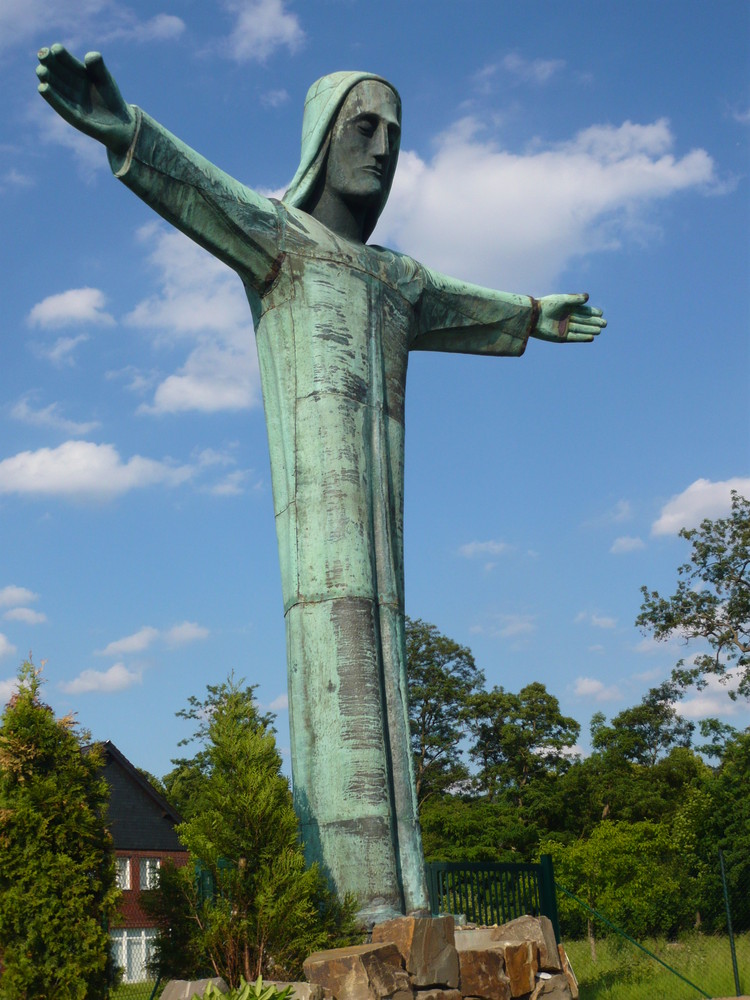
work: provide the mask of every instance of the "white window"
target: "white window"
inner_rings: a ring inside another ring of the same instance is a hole
[[[147,968],[156,934],[156,929],[150,928],[137,928],[133,929],[118,929],[110,931],[110,940],[114,964],[123,970],[123,982],[128,983],[148,981],[154,978]]]
[[[130,859],[126,857],[116,857],[116,884],[119,889],[128,891],[131,887],[130,880]]]
[[[160,866],[160,858],[140,858],[140,890],[155,889],[158,885],[158,874]]]

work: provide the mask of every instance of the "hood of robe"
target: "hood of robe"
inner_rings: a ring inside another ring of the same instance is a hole
[[[399,120],[401,103],[399,94],[387,80],[375,74],[356,71],[341,71],[323,76],[311,86],[306,97],[303,117],[301,155],[300,165],[282,201],[287,204],[305,211],[314,192],[326,163],[330,135],[338,113],[349,91],[358,83],[365,80],[374,80],[382,83],[391,89],[397,98],[399,109]],[[369,238],[386,203],[391,188],[399,151],[397,145],[393,151],[380,203],[373,208],[368,218],[364,236],[365,241]]]

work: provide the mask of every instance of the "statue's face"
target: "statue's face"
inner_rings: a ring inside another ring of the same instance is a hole
[[[400,132],[398,101],[393,91],[381,82],[367,79],[355,85],[345,99],[334,126],[327,162],[325,188],[344,202],[350,201],[360,204],[380,201],[389,176],[393,157],[397,155]]]

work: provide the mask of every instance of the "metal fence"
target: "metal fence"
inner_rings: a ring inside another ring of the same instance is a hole
[[[447,913],[465,916],[469,922],[484,925],[501,924],[524,915],[546,915],[551,920],[558,942],[560,933],[551,856],[543,855],[538,863],[488,863],[432,862],[425,865],[432,915]]]
[[[111,989],[108,1000],[155,1000],[161,991],[158,984],[148,967],[156,934],[156,928],[119,929],[110,930],[110,939],[113,962],[116,970],[117,985]]]

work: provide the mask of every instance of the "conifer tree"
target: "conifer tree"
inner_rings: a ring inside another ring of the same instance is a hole
[[[102,756],[99,747],[87,747],[88,734],[79,729],[71,716],[56,719],[51,709],[39,700],[40,670],[28,661],[19,670],[19,688],[6,707],[0,723],[0,954],[2,958],[0,998],[7,1000],[97,1000],[105,995],[111,971],[108,925],[118,900],[111,839],[105,823],[109,789],[102,775]]]

